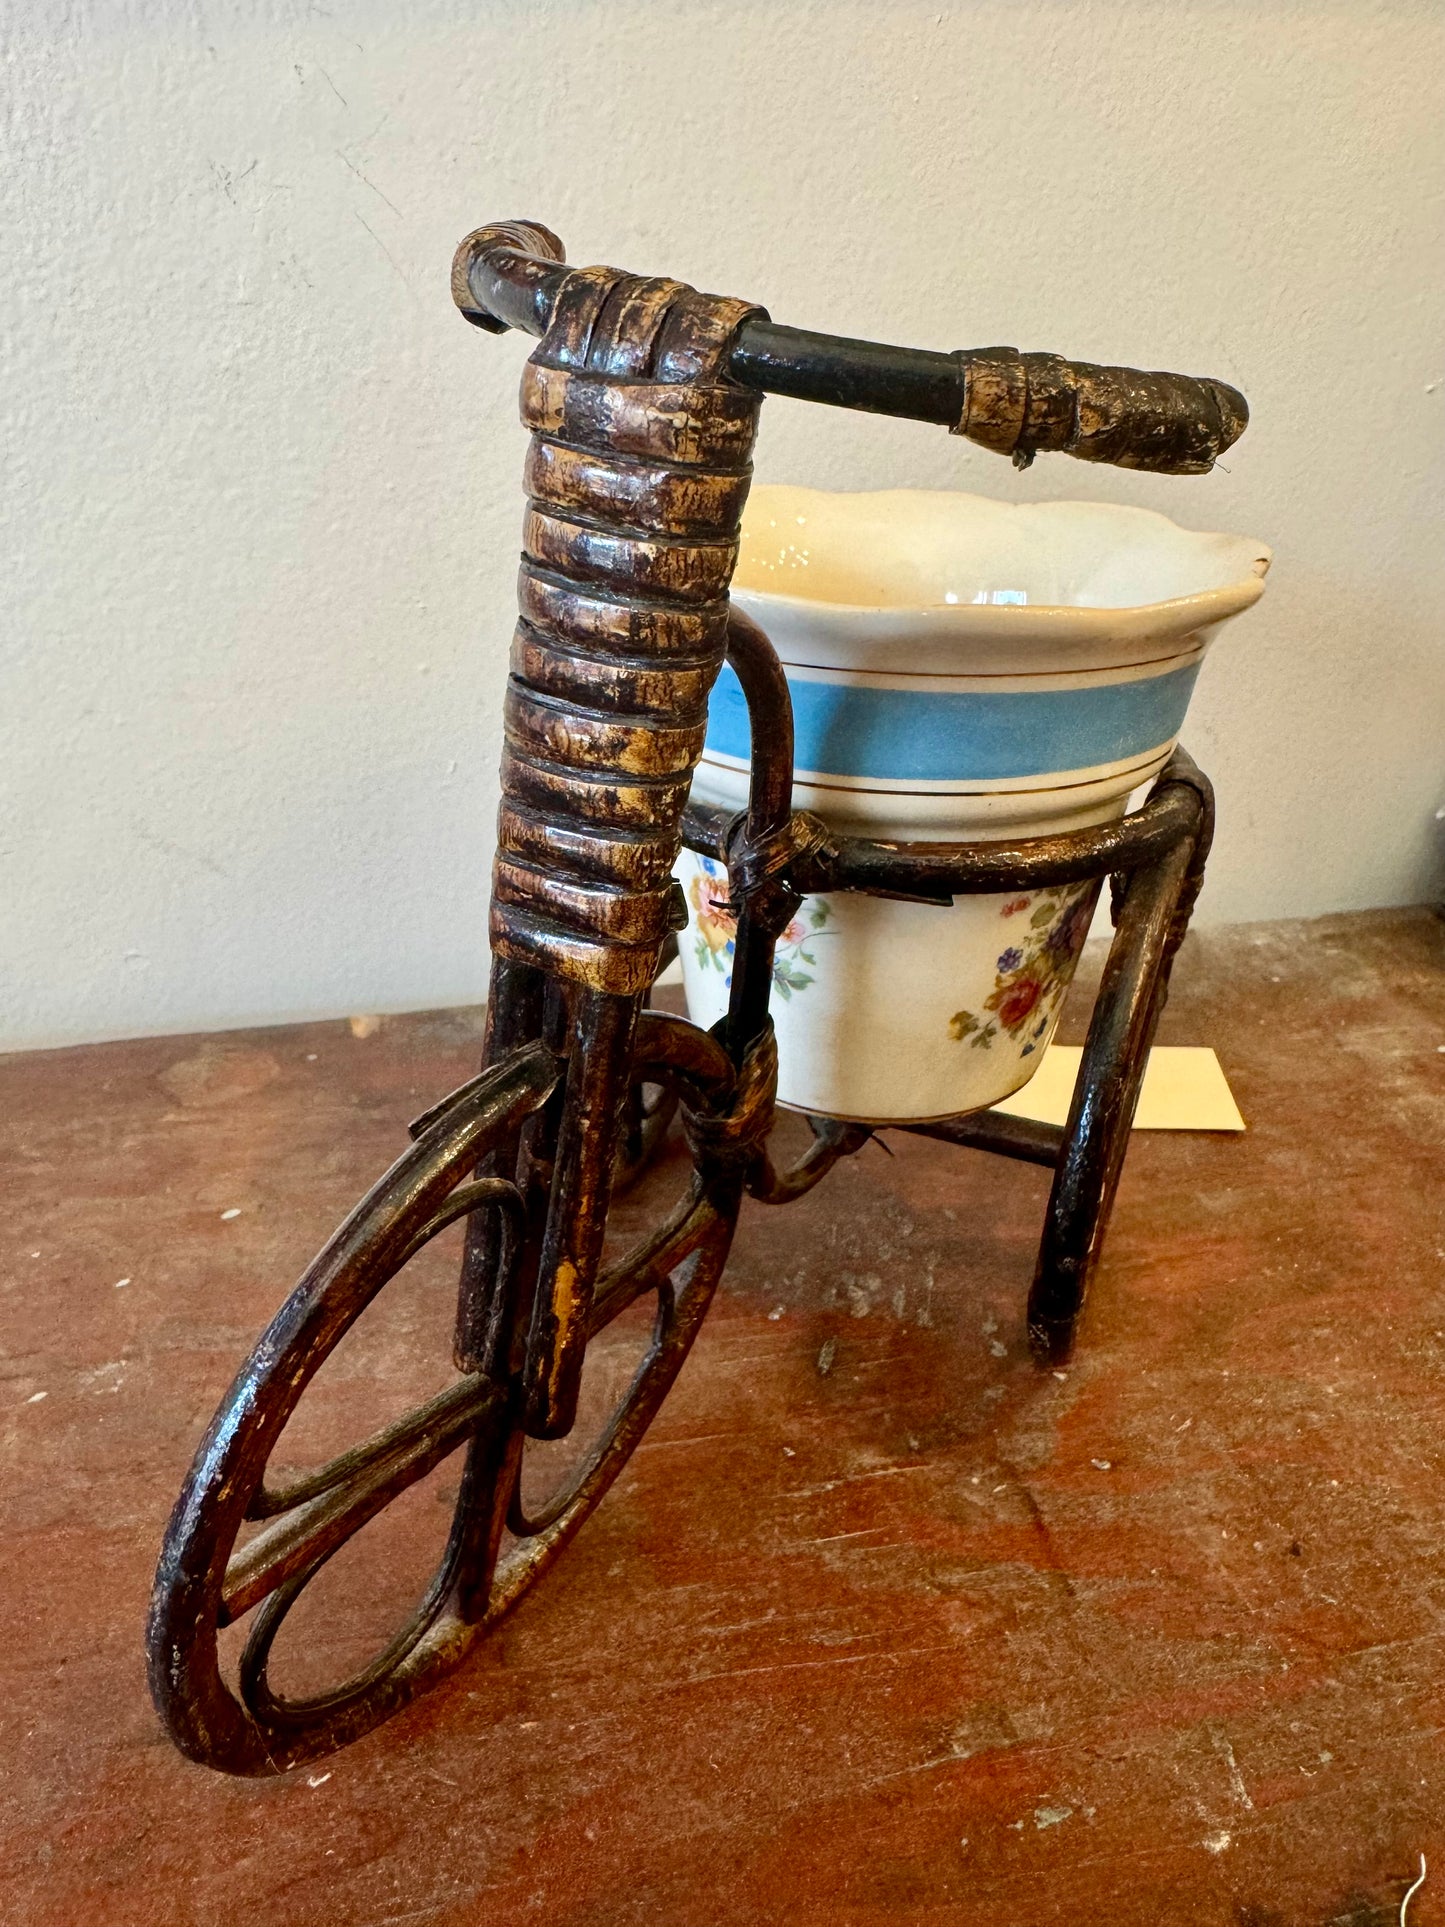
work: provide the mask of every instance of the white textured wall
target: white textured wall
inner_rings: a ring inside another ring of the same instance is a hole
[[[960,485],[1008,496],[1107,495],[1268,538],[1278,554],[1270,593],[1211,658],[1186,735],[1220,786],[1223,825],[1203,911],[1217,921],[1419,900],[1434,884],[1442,731],[1441,270],[1443,12],[1437,4],[1186,0],[655,0],[329,0],[12,2],[3,17],[7,292],[0,306],[0,444],[6,469],[0,624],[0,1041],[9,1046],[477,1000],[485,987],[484,898],[520,500],[515,391],[524,342],[475,334],[450,309],[446,271],[456,239],[483,219],[531,214],[559,230],[571,252],[762,299],[782,321],[941,347],[1004,342],[1224,376],[1248,392],[1255,422],[1223,472],[1204,479],[1135,478],[1048,458],[1024,476],[934,429],[769,402],[759,474],[843,485]]]

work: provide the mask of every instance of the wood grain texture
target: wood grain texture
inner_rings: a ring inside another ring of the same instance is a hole
[[[340,1022],[44,1052],[0,1060],[9,1245],[0,1319],[9,1371],[0,1536],[10,1623],[0,1662],[12,1739],[0,1793],[0,1911],[9,1927],[200,1927],[251,1920],[269,1927],[757,1927],[1176,1927],[1392,1927],[1422,1849],[1432,1867],[1410,1927],[1431,1927],[1445,1850],[1439,1518],[1445,1510],[1445,1366],[1437,1255],[1445,932],[1422,910],[1198,932],[1182,949],[1161,1041],[1216,1043],[1251,1123],[1244,1137],[1153,1136],[1132,1147],[1081,1357],[1061,1381],[1028,1362],[1024,1306],[1048,1173],[896,1133],[787,1211],[745,1208],[727,1273],[683,1375],[610,1498],[500,1635],[436,1692],[345,1753],[262,1787],[198,1771],[161,1739],[135,1652],[161,1518],[236,1354],[275,1308],[276,1290],[381,1168],[416,1110],[469,1075],[482,1043],[477,1011],[398,1017],[362,1041]],[[276,1477],[339,1454],[447,1383],[454,1257],[439,1248],[380,1300],[311,1390]],[[342,1555],[287,1662],[299,1683],[339,1675],[365,1659],[409,1611],[446,1531],[456,1474],[443,1467]],[[593,1341],[578,1438],[587,1438],[635,1368],[641,1333],[623,1318]],[[619,1249],[652,1232],[687,1175],[677,1142],[660,1167],[612,1210]],[[546,1446],[528,1470],[535,1505],[574,1448]],[[1075,999],[1085,1004],[1099,961],[1086,953]]]

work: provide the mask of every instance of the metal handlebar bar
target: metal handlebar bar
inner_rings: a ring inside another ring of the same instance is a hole
[[[1026,467],[1038,452],[1063,452],[1084,460],[1161,473],[1202,474],[1241,436],[1249,420],[1246,400],[1234,387],[1215,379],[1098,365],[1004,347],[945,353],[844,338],[783,326],[758,309],[738,326],[727,363],[731,377],[750,389],[836,406],[937,423]],[[558,296],[571,275],[562,244],[550,231],[533,222],[505,222],[479,229],[460,245],[453,268],[453,296],[466,319],[493,333],[515,328],[539,336],[547,330]]]

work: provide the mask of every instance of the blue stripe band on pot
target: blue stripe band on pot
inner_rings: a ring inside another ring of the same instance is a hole
[[[1017,778],[1071,771],[1136,758],[1179,733],[1198,671],[1198,659],[1147,678],[1036,690],[939,692],[905,690],[805,676],[786,664],[794,711],[795,761],[798,769],[847,777],[937,782]],[[741,759],[749,754],[750,733],[744,696],[735,675],[726,665],[711,695],[706,750]]]

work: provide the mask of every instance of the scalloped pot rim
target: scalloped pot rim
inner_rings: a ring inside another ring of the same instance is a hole
[[[1147,639],[1191,637],[1250,608],[1263,592],[1273,552],[1262,542],[1228,533],[1190,531],[1156,511],[1123,505],[1071,500],[1014,504],[963,492],[907,490],[841,492],[759,484],[748,500],[732,596],[768,629],[786,662],[802,647],[808,661],[823,667],[833,639],[841,646],[839,660],[859,669],[875,650],[886,660],[903,641],[947,651],[935,669],[964,667],[956,651],[1010,652],[1035,645],[1103,647],[1109,656]],[[1108,601],[1020,600],[1013,582],[988,583],[994,574],[1052,576],[1051,593],[1071,563],[1099,589],[1115,591]],[[873,601],[814,593],[805,596],[761,585],[759,546],[783,538],[775,567],[795,576],[822,560],[834,570],[815,570],[808,585],[856,590],[872,577]],[[896,599],[878,597],[879,576],[897,582]],[[1131,577],[1146,591],[1143,599],[1120,599]],[[806,527],[814,541],[804,550],[792,533]],[[955,602],[945,601],[949,577],[958,583]]]

